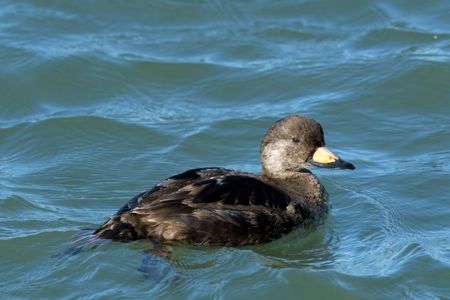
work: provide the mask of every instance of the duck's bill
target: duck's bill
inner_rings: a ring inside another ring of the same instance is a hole
[[[354,170],[355,168],[353,164],[349,162],[345,161],[341,159],[338,159],[333,162],[329,163],[322,163],[316,162],[313,160],[310,161],[310,163],[314,166],[323,168],[336,169],[347,169]]]
[[[319,147],[315,152],[312,159],[309,162],[314,166],[323,168],[338,169],[348,169],[352,170],[355,169],[354,165],[349,162],[343,160],[329,150],[328,148],[324,147]]]

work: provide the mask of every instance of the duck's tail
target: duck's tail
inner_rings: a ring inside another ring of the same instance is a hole
[[[71,237],[71,242],[72,246],[62,252],[58,254],[53,256],[54,257],[62,258],[63,257],[75,255],[81,252],[91,250],[106,244],[111,243],[111,240],[100,239],[94,235],[93,236],[94,229],[90,228],[86,228],[78,232]]]
[[[139,236],[135,229],[135,228],[130,220],[123,218],[119,215],[114,215],[107,221],[101,226],[94,231],[93,235],[98,238],[111,240],[123,242],[136,240],[139,239]]]

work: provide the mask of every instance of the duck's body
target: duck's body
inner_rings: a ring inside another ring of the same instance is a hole
[[[110,220],[97,230],[96,234],[101,237],[117,240],[135,240],[141,238],[150,238],[159,242],[181,240],[191,244],[236,245],[258,244],[271,241],[290,231],[296,226],[313,216],[325,216],[327,209],[327,200],[326,193],[314,175],[309,172],[298,173],[299,180],[308,182],[312,181],[319,187],[311,197],[312,203],[308,204],[303,202],[305,195],[295,194],[295,187],[292,187],[293,193],[279,187],[275,183],[259,175],[221,168],[205,168],[191,170],[169,178],[160,183],[150,190],[137,195],[118,211]]]
[[[294,115],[279,120],[268,131],[261,146],[261,156],[263,171],[262,175],[220,168],[211,168],[193,169],[166,179],[151,189],[134,197],[93,234],[97,237],[125,241],[147,238],[157,242],[183,241],[196,245],[204,244],[233,246],[266,243],[279,237],[306,221],[326,216],[328,208],[328,195],[319,181],[306,167],[313,165],[324,167],[354,169],[353,165],[343,161],[326,149],[321,126],[309,117],[301,115]]]

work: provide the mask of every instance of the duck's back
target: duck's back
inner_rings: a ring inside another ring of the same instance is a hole
[[[140,194],[133,198],[93,234],[99,237],[122,241],[149,238],[157,242],[178,241],[185,241],[191,244],[232,245],[241,245],[265,243],[277,238],[282,234],[290,231],[306,217],[308,213],[307,209],[300,206],[295,206],[296,216],[292,218],[292,212],[288,213],[287,209],[292,199],[278,188],[270,184],[259,175],[220,168],[203,168],[190,170],[168,178],[151,189]]]

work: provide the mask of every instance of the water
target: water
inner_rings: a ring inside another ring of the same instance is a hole
[[[144,298],[153,299],[309,299],[450,299],[450,208],[448,204],[450,79],[450,4],[446,1],[257,1],[132,1],[16,1],[4,0],[0,9],[0,217],[1,293],[8,299],[89,299]],[[330,193],[333,210],[325,223],[314,229],[297,231],[268,245],[240,248],[174,247],[172,262],[151,258],[143,252],[152,246],[147,242],[105,245],[73,255],[58,255],[71,247],[71,238],[85,228],[96,228],[133,196],[169,176],[193,167],[218,166],[260,172],[258,148],[265,131],[275,120],[293,113],[307,113],[323,125],[328,147],[357,166],[355,171],[314,170]]]

